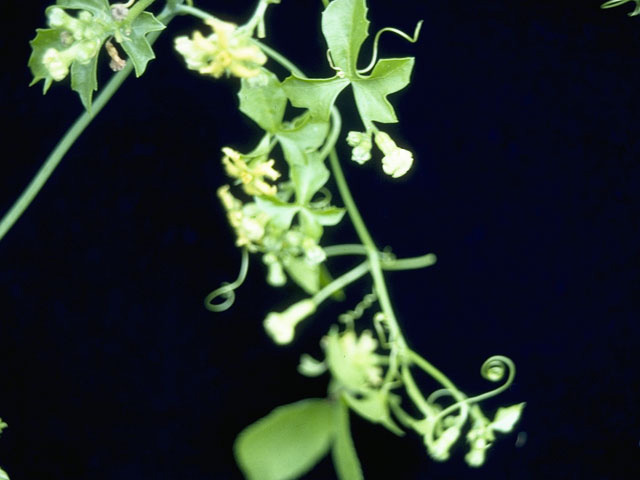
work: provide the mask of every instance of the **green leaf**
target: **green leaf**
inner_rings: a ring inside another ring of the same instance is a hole
[[[241,88],[238,95],[240,102],[240,110],[259,125],[262,129],[273,134],[280,129],[286,106],[286,100],[287,98],[277,77],[271,72],[264,70],[259,75],[249,78],[243,78],[241,82]]]
[[[325,399],[309,399],[276,408],[268,415],[245,429],[238,437],[234,446],[234,452],[240,468],[249,480],[292,480],[298,478],[307,472],[314,466],[328,453],[334,433],[333,406]]]
[[[385,96],[403,89],[410,81],[410,77],[414,63],[413,57],[394,59],[381,59],[375,66],[370,76],[352,80],[356,103],[361,117],[365,126],[372,121],[384,123],[396,123],[397,119],[393,108]]]
[[[307,206],[313,197],[328,180],[330,176],[329,171],[322,160],[316,155],[311,155],[306,165],[295,164],[291,166],[290,171],[291,180],[293,181],[296,194],[296,202],[300,205]]]
[[[4,470],[0,468],[0,480],[9,480],[9,476],[8,475]]]
[[[334,66],[339,67],[349,77],[357,76],[357,65],[358,55],[363,42],[367,38],[369,22],[366,17],[367,8],[364,0],[333,0],[322,14],[322,31],[329,47]]]
[[[300,207],[296,205],[283,202],[276,198],[260,197],[254,197],[256,204],[260,210],[268,214],[271,218],[270,223],[279,229],[284,230],[288,230],[291,225],[294,215],[299,211]]]
[[[30,41],[32,52],[28,61],[28,66],[32,72],[33,78],[29,86],[31,86],[43,79],[45,80],[43,93],[46,93],[53,81],[48,71],[42,61],[44,54],[48,49],[53,48],[60,50],[65,48],[60,39],[60,32],[55,29],[36,29],[36,37]]]
[[[307,108],[313,117],[326,122],[329,118],[331,108],[340,92],[349,84],[349,80],[345,78],[341,78],[337,76],[327,79],[303,79],[292,75],[283,82],[282,87],[293,106],[301,108]]]
[[[339,480],[363,480],[364,478],[354,445],[350,430],[349,419],[349,411],[347,405],[340,399],[334,409],[334,417],[336,433],[334,443],[332,449],[332,455],[333,461]]]
[[[82,64],[77,61],[74,61],[71,66],[71,84],[72,90],[76,91],[79,95],[82,103],[86,110],[90,110],[92,101],[93,92],[97,90],[98,86],[97,81],[97,56],[95,56],[87,64]]]
[[[316,293],[320,290],[320,272],[319,265],[312,265],[303,258],[288,257],[283,260],[283,265],[287,273],[295,283],[301,287],[305,292],[312,295]]]
[[[162,30],[166,28],[164,24],[158,20],[154,15],[148,12],[144,12],[137,16],[133,21],[129,27],[121,29],[122,37],[121,45],[133,63],[137,77],[140,77],[144,72],[149,61],[156,57],[146,37],[148,33]]]

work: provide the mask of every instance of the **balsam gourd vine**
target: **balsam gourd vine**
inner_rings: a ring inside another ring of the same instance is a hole
[[[37,29],[29,62],[34,84],[42,81],[45,94],[54,83],[69,81],[86,110],[65,135],[21,197],[0,222],[0,240],[31,202],[71,145],[133,70],[140,77],[155,56],[151,45],[177,15],[193,16],[198,25],[192,35],[176,37],[174,45],[189,70],[239,83],[239,110],[263,130],[250,151],[240,151],[232,145],[221,146],[221,167],[230,181],[216,190],[239,249],[243,252],[239,279],[214,290],[205,300],[205,307],[214,312],[230,308],[252,260],[260,260],[266,268],[266,283],[277,288],[290,282],[298,285],[300,294],[285,310],[265,314],[263,328],[277,345],[295,342],[297,324],[313,321],[317,308],[355,281],[368,282],[371,293],[349,302],[353,308],[337,318],[320,341],[325,358],[302,355],[297,371],[309,377],[329,374],[327,398],[312,398],[279,407],[238,434],[234,448],[238,465],[248,479],[279,480],[298,478],[331,453],[338,478],[348,480],[364,478],[350,430],[349,416],[355,414],[400,436],[411,431],[419,436],[429,457],[437,461],[446,461],[454,444],[466,444],[465,462],[472,467],[480,467],[498,434],[511,432],[521,415],[525,403],[504,407],[487,416],[479,403],[506,390],[513,382],[516,368],[510,359],[496,354],[481,366],[482,377],[500,385],[484,394],[469,396],[410,346],[401,329],[386,286],[385,271],[425,268],[437,261],[433,254],[401,259],[376,245],[350,192],[335,148],[339,141],[351,146],[351,160],[360,164],[381,160],[383,173],[397,179],[413,168],[414,154],[396,143],[382,125],[399,121],[388,96],[409,85],[415,58],[377,58],[378,45],[382,33],[393,33],[412,43],[419,40],[421,21],[411,34],[387,26],[374,35],[371,61],[361,58],[360,49],[369,36],[366,0],[323,0],[322,30],[327,46],[326,65],[334,74],[328,78],[309,78],[282,54],[266,45],[265,13],[281,0],[258,0],[255,12],[244,25],[235,25],[184,0],[167,0],[158,16],[147,11],[155,0],[141,0],[110,4],[107,0],[59,0],[45,10],[49,28]],[[323,239],[324,228],[335,228],[350,221],[361,243],[329,246]],[[351,88],[360,124],[343,128],[335,98]],[[361,263],[346,272],[328,271],[327,258],[347,255],[361,258]],[[95,98],[98,62],[105,60],[116,73]],[[425,394],[414,377],[416,371],[426,372],[439,387]],[[305,111],[299,116],[284,118],[288,103]],[[290,72],[283,80],[269,69],[273,62]],[[338,190],[338,201],[326,186],[331,176]],[[9,477],[0,468],[0,479]]]

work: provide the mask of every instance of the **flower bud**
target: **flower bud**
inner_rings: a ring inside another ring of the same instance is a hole
[[[294,331],[297,324],[315,312],[316,306],[315,302],[311,299],[305,299],[293,305],[283,312],[270,312],[264,320],[264,327],[268,334],[271,336],[275,343],[282,345],[290,343],[294,337]]]
[[[382,161],[383,167],[383,171],[394,178],[402,176],[409,170],[413,162],[413,154],[408,150],[398,147],[388,134],[379,130],[375,136],[375,141],[377,146],[384,154]]]

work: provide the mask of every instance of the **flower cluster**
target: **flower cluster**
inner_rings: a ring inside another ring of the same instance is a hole
[[[81,11],[76,18],[68,14],[61,8],[54,7],[47,11],[49,25],[57,31],[61,45],[67,48],[47,48],[42,58],[42,62],[52,79],[58,81],[64,79],[69,73],[70,66],[75,60],[81,64],[87,64],[97,55],[104,39],[105,30],[100,23],[95,21],[94,17],[89,11]]]
[[[191,37],[183,36],[175,38],[175,48],[185,59],[188,68],[218,78],[224,74],[231,75],[241,78],[247,78],[255,76],[260,72],[260,67],[268,60],[263,52],[253,43],[248,33],[238,28],[235,24],[212,18],[204,21],[213,29],[213,33],[206,37],[196,30]]]

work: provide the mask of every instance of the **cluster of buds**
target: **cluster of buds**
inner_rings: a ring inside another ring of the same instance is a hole
[[[238,28],[235,24],[211,18],[204,21],[214,30],[212,34],[206,37],[196,30],[191,37],[183,36],[175,38],[175,48],[185,59],[188,68],[218,78],[224,74],[231,75],[241,78],[249,78],[258,74],[262,65],[267,62],[267,57],[252,41],[249,33]]]
[[[402,177],[411,168],[413,161],[413,154],[408,150],[399,147],[387,133],[377,130],[374,136],[375,143],[380,150],[384,155],[382,161],[383,171],[394,178]],[[352,148],[352,160],[362,165],[371,158],[372,140],[372,134],[369,129],[365,132],[349,131],[347,138],[347,142]]]
[[[71,63],[75,61],[85,64],[91,61],[98,53],[105,36],[105,32],[102,26],[96,21],[91,13],[86,11],[81,11],[77,18],[67,14],[62,8],[54,7],[47,11],[49,25],[59,32],[61,44],[66,47],[62,49],[50,48],[45,51],[41,61],[53,80],[60,81],[68,75]]]
[[[229,176],[238,179],[242,184],[244,190],[248,195],[265,196],[271,197],[276,195],[277,191],[277,187],[266,182],[265,178],[272,180],[276,180],[280,177],[280,173],[273,168],[274,160],[267,160],[264,158],[248,159],[240,153],[228,147],[224,147],[222,150],[224,154],[222,162],[226,172]]]
[[[236,245],[240,247],[246,247],[251,251],[258,251],[260,245],[265,235],[266,226],[271,218],[265,212],[261,211],[255,203],[244,204],[231,194],[229,185],[224,185],[218,189],[217,193],[227,213],[228,219],[236,234]]]

